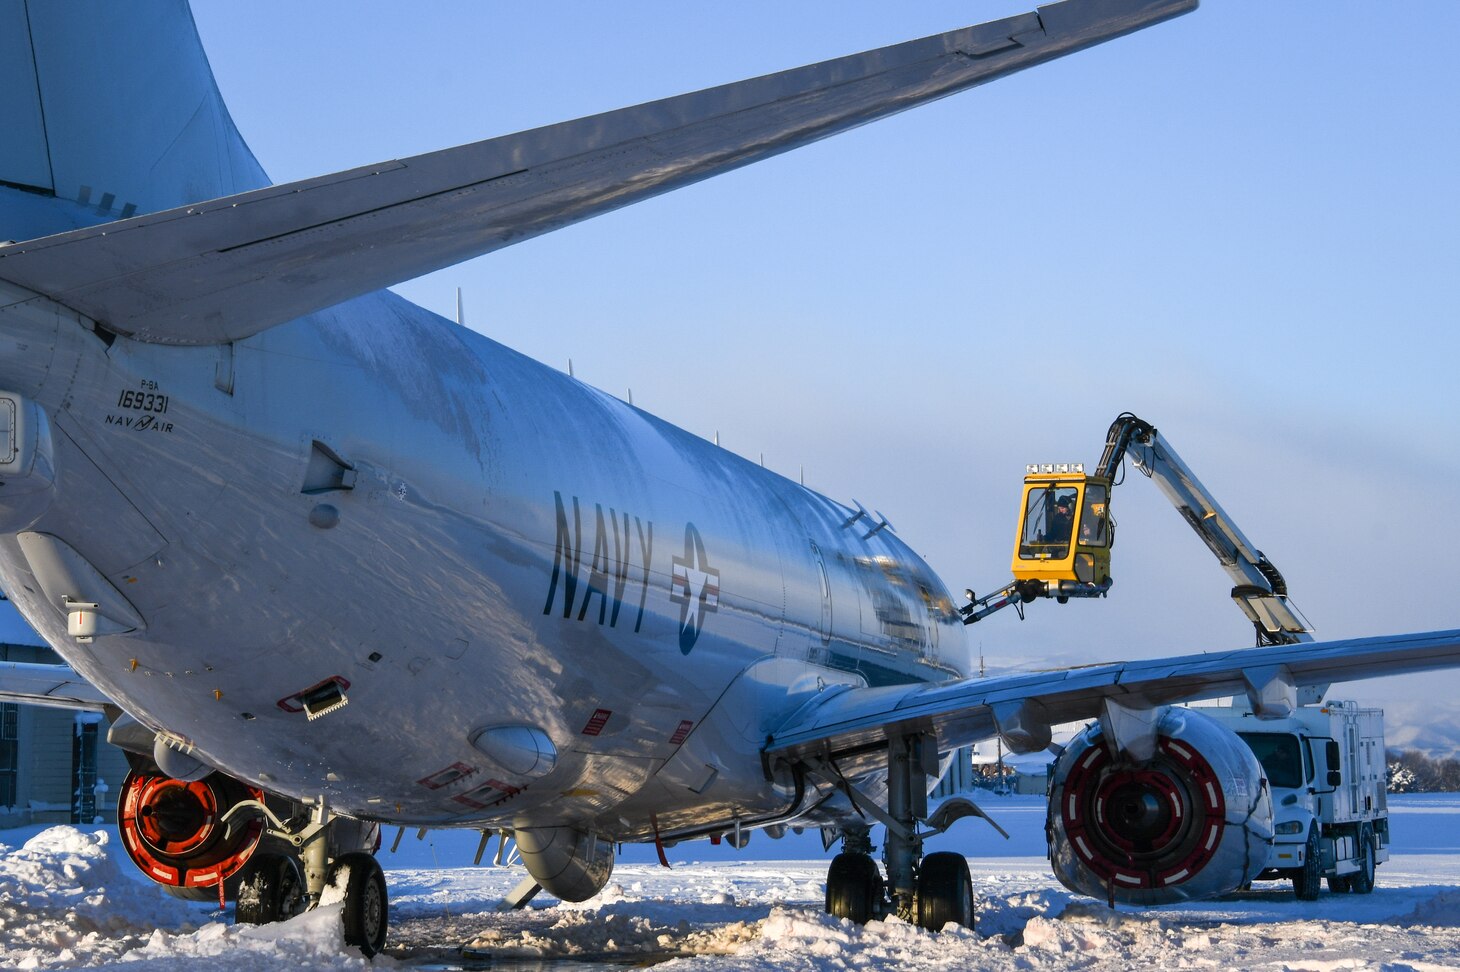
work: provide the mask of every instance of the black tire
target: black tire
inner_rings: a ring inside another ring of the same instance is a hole
[[[383,871],[371,854],[356,852],[342,855],[330,865],[326,884],[343,890],[344,900],[342,919],[345,944],[359,948],[364,956],[372,957],[383,949],[388,932],[388,901]]]
[[[1327,879],[1330,892],[1335,893],[1349,893],[1352,889],[1352,883],[1349,875],[1333,876]]]
[[[825,906],[827,913],[835,917],[848,919],[862,925],[877,917],[882,896],[882,880],[875,862],[866,854],[843,852],[833,858],[827,875]]]
[[[1296,897],[1303,901],[1312,901],[1318,898],[1322,882],[1318,834],[1316,828],[1310,830],[1305,850],[1304,866],[1292,872],[1292,878]]]
[[[1362,824],[1358,836],[1358,845],[1360,865],[1359,870],[1350,875],[1352,893],[1357,894],[1368,894],[1373,891],[1375,884],[1375,872],[1376,868],[1374,839],[1372,831],[1368,824]]]
[[[303,899],[303,878],[298,862],[290,855],[261,853],[255,855],[241,872],[235,908],[235,923],[260,925],[286,920],[298,912]]]
[[[966,859],[961,855],[950,852],[939,852],[924,856],[919,868],[918,883],[917,925],[931,931],[941,931],[950,921],[971,930],[974,926],[974,899],[970,873]]]

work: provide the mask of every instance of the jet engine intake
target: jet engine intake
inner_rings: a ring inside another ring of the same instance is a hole
[[[516,843],[524,864],[533,878],[544,890],[566,902],[580,902],[592,897],[604,887],[612,874],[614,863],[614,848],[611,842],[600,839],[594,834],[570,827],[519,828],[515,832]]]
[[[263,837],[262,825],[257,819],[239,826],[230,837],[220,819],[235,804],[248,799],[264,801],[264,793],[217,771],[196,782],[174,779],[159,771],[132,771],[122,784],[118,808],[118,823],[122,844],[134,864],[147,876],[180,897],[200,899],[217,898],[217,886],[233,877],[251,857]]]
[[[1150,759],[1140,763],[1116,753],[1098,722],[1089,726],[1068,745],[1053,770],[1048,817],[1049,853],[1055,876],[1070,890],[1114,903],[1149,905],[1217,896],[1243,887],[1263,869],[1273,832],[1273,811],[1267,779],[1256,757],[1237,735],[1196,710],[1168,706],[1156,711],[1156,750]]]

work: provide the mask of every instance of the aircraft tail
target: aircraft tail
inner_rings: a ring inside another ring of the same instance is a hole
[[[268,185],[268,179],[233,124],[215,84],[186,0],[0,0],[0,231],[0,236],[25,239],[75,227],[175,207]]]

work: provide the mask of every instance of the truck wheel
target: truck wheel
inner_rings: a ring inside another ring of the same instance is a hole
[[[1360,829],[1358,838],[1359,850],[1359,870],[1351,875],[1351,891],[1356,894],[1368,894],[1373,891],[1375,883],[1375,851],[1373,833],[1368,824],[1363,824]]]
[[[1291,873],[1296,897],[1303,901],[1312,901],[1318,898],[1322,881],[1318,834],[1316,828],[1310,830],[1305,850],[1304,865]]]
[[[1351,890],[1351,879],[1349,875],[1339,876],[1335,875],[1327,879],[1330,892],[1335,893],[1349,893]]]

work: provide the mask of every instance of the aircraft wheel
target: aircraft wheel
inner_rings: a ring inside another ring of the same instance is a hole
[[[298,862],[290,855],[262,853],[254,856],[241,874],[236,898],[235,923],[260,925],[286,920],[298,911],[303,899],[303,877]]]
[[[947,923],[952,922],[969,929],[974,927],[974,903],[970,872],[965,857],[951,852],[939,852],[924,856],[919,869],[918,884],[917,925],[931,931],[941,931]]]
[[[860,925],[876,917],[882,896],[882,880],[875,862],[867,854],[843,852],[833,858],[827,875],[825,906],[827,913],[835,917],[848,919]]]
[[[1317,829],[1310,829],[1305,851],[1305,861],[1303,867],[1292,872],[1295,895],[1299,900],[1312,901],[1318,898],[1322,882],[1321,873],[1321,862],[1319,858],[1319,841]]]
[[[1375,884],[1375,858],[1374,837],[1370,826],[1364,823],[1360,828],[1358,839],[1360,855],[1360,866],[1358,871],[1351,875],[1351,889],[1354,894],[1368,894],[1373,891]]]
[[[344,902],[342,917],[345,944],[359,948],[365,957],[372,957],[384,947],[388,928],[388,901],[385,881],[381,867],[372,855],[360,852],[343,854],[331,864],[325,884],[343,890]]]

